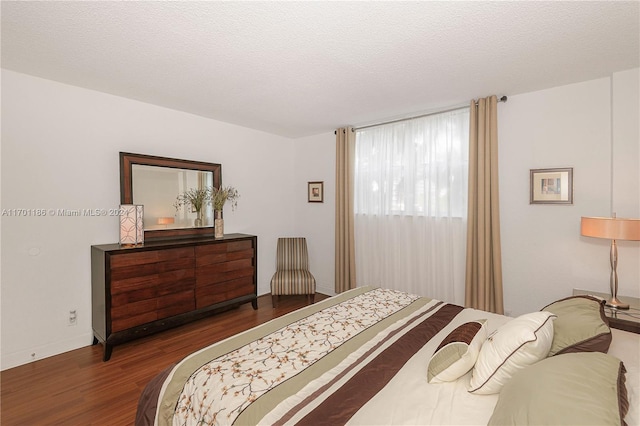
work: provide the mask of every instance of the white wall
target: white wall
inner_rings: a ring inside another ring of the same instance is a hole
[[[289,139],[159,107],[9,71],[2,69],[2,209],[62,209],[117,208],[119,203],[119,152],[123,151],[218,163],[222,164],[223,182],[237,187],[241,195],[236,211],[225,208],[225,231],[258,235],[258,294],[269,293],[269,281],[275,269],[276,238],[294,231],[294,215],[298,204],[294,196],[305,197],[305,188],[301,189],[294,175],[294,141]],[[90,293],[90,245],[117,242],[117,217],[54,217],[48,214],[43,217],[2,217],[1,280],[1,365],[3,369],[90,344],[92,339]],[[67,326],[68,310],[78,310],[77,326]]]
[[[612,210],[620,217],[640,218],[640,142],[640,125],[639,121],[640,113],[640,69],[635,69],[617,73],[613,75],[612,86],[613,113],[612,117],[613,143],[613,167]],[[640,260],[640,253],[636,252],[635,261]],[[636,262],[638,266],[640,269],[640,262]]]
[[[640,218],[640,77],[640,69],[627,70],[613,75],[613,158],[612,212],[616,212],[618,217],[635,218]],[[619,294],[640,296],[640,242],[618,241],[618,260]]]
[[[310,270],[316,279],[317,292],[330,295],[335,294],[335,235],[334,230],[335,212],[335,136],[333,132],[315,136],[297,139],[295,143],[295,183],[296,201],[294,214],[295,222],[295,231],[298,235],[306,237],[309,251]],[[307,196],[307,184],[311,181],[324,181],[324,203],[309,203]]]
[[[625,199],[631,204],[623,206],[630,216],[638,217],[638,123],[638,69],[628,73],[619,73],[614,76],[510,97],[506,104],[500,104],[499,115],[500,194],[505,310],[515,315],[539,309],[554,300],[571,295],[572,288],[607,292],[609,280],[609,241],[580,236],[580,216],[609,216],[612,208],[612,181],[621,207]],[[529,205],[529,168],[574,167],[574,205]],[[621,242],[619,259],[620,294],[638,297],[640,293],[638,267],[638,242]],[[635,157],[620,156],[612,166],[612,152],[636,152]],[[612,119],[619,116],[626,118],[615,121],[620,129],[612,139]],[[625,176],[633,176],[627,185],[617,185]],[[612,92],[612,80],[616,87]]]

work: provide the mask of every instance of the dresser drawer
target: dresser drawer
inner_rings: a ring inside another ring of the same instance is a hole
[[[130,278],[120,278],[111,280],[111,294],[115,295],[126,292],[136,291],[148,288],[152,288],[156,287],[159,279],[159,275],[155,273],[152,274],[137,276]]]
[[[212,305],[216,303],[247,295],[255,294],[255,286],[253,280],[253,276],[249,277],[245,277],[220,283],[214,283],[209,285],[196,288],[196,308],[198,309]]]
[[[188,290],[193,290],[195,286],[195,271],[191,270],[182,270],[158,275],[154,278],[134,286],[125,286],[119,285],[112,289],[112,296],[111,300],[112,306],[118,306],[143,300],[150,299],[160,296],[168,295]]]
[[[155,287],[149,287],[145,288],[140,289],[117,293],[112,295],[111,302],[112,306],[119,307],[121,308],[125,305],[141,301],[155,298],[158,292]]]
[[[189,290],[164,296],[157,299],[157,309],[158,319],[161,319],[191,311],[195,309],[195,298],[193,290]]]
[[[130,278],[143,277],[147,275],[151,275],[163,272],[174,271],[180,269],[192,269],[195,265],[195,259],[192,255],[191,257],[180,257],[173,259],[169,259],[155,263],[144,263],[140,264],[122,265],[117,267],[111,266],[111,280],[112,282]],[[112,256],[117,258],[122,256]]]
[[[191,257],[187,257],[171,259],[161,262],[157,263],[157,269],[160,273],[173,271],[178,270],[188,269],[193,270],[195,266],[195,259],[192,255]]]
[[[244,261],[226,262],[228,263],[209,265],[205,266],[198,269],[196,279],[196,287],[209,285],[215,283],[219,283],[245,277],[250,277],[253,281],[254,272],[254,268],[250,260],[242,260]]]
[[[157,306],[156,298],[152,298],[132,303],[128,303],[118,306],[112,306],[111,313],[111,319],[113,320],[136,316],[136,315],[141,314],[146,312],[150,312],[155,310]]]
[[[224,244],[216,244],[196,247],[196,266],[199,267],[206,264],[224,262],[230,260],[234,260],[244,258],[253,258],[255,251],[251,240],[244,240],[242,241],[232,242]]]
[[[112,269],[138,265],[143,265],[153,263],[164,262],[176,259],[194,257],[194,247],[187,247],[185,248],[178,248],[163,250],[153,250],[131,253],[126,253],[126,251],[118,254],[112,255],[110,260]]]
[[[137,264],[112,268],[110,273],[111,277],[111,291],[112,295],[128,291],[138,290],[143,288],[161,285],[168,282],[181,280],[185,278],[192,278],[191,282],[194,283],[195,273],[195,260],[192,255],[191,257],[180,257],[156,263]],[[184,249],[179,249],[178,251],[168,250],[178,254],[184,254]],[[193,255],[193,249],[189,250]]]
[[[186,269],[184,270],[180,270],[163,273],[158,276],[157,285],[157,295],[160,296],[181,292],[187,290],[194,290],[196,279],[196,273],[194,269]]]
[[[196,258],[196,263],[197,267],[200,267],[208,265],[243,259],[252,259],[254,256],[254,250],[251,248],[242,250],[229,252],[217,253],[198,254]]]
[[[244,240],[232,242],[226,242],[218,244],[214,244],[202,245],[196,247],[196,256],[203,256],[201,255],[220,253],[229,252],[240,251],[253,248],[253,244],[252,241],[247,239],[248,240]]]
[[[156,320],[157,318],[157,302],[155,298],[140,301],[112,307],[111,311],[112,331],[118,331],[122,330]]]
[[[117,319],[112,319],[111,326],[111,332],[113,333],[129,329],[149,323],[155,321],[157,318],[157,314],[155,310],[151,312],[146,312],[138,314],[133,316]]]

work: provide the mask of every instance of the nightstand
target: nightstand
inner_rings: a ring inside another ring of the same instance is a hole
[[[640,334],[640,299],[632,297],[618,296],[619,299],[624,302],[629,304],[630,308],[625,310],[613,308],[605,305],[604,310],[605,314],[609,320],[610,327],[635,333]],[[611,294],[585,290],[573,289],[573,295],[590,295],[605,299],[611,298]]]

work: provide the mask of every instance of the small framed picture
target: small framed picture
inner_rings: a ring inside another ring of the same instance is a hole
[[[323,203],[323,182],[321,181],[319,182],[308,182],[308,202],[318,202]]]
[[[551,168],[547,169],[530,169],[530,204],[573,204],[573,168]]]

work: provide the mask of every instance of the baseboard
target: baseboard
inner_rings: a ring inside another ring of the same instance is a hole
[[[0,358],[0,370],[5,370],[46,358],[83,347],[88,346],[93,342],[93,333],[87,333],[68,340],[52,343],[4,355]]]
[[[329,296],[333,296],[336,294],[334,290],[334,288],[326,287],[325,287],[321,285],[317,285],[316,288],[316,293],[319,293],[324,294]]]

